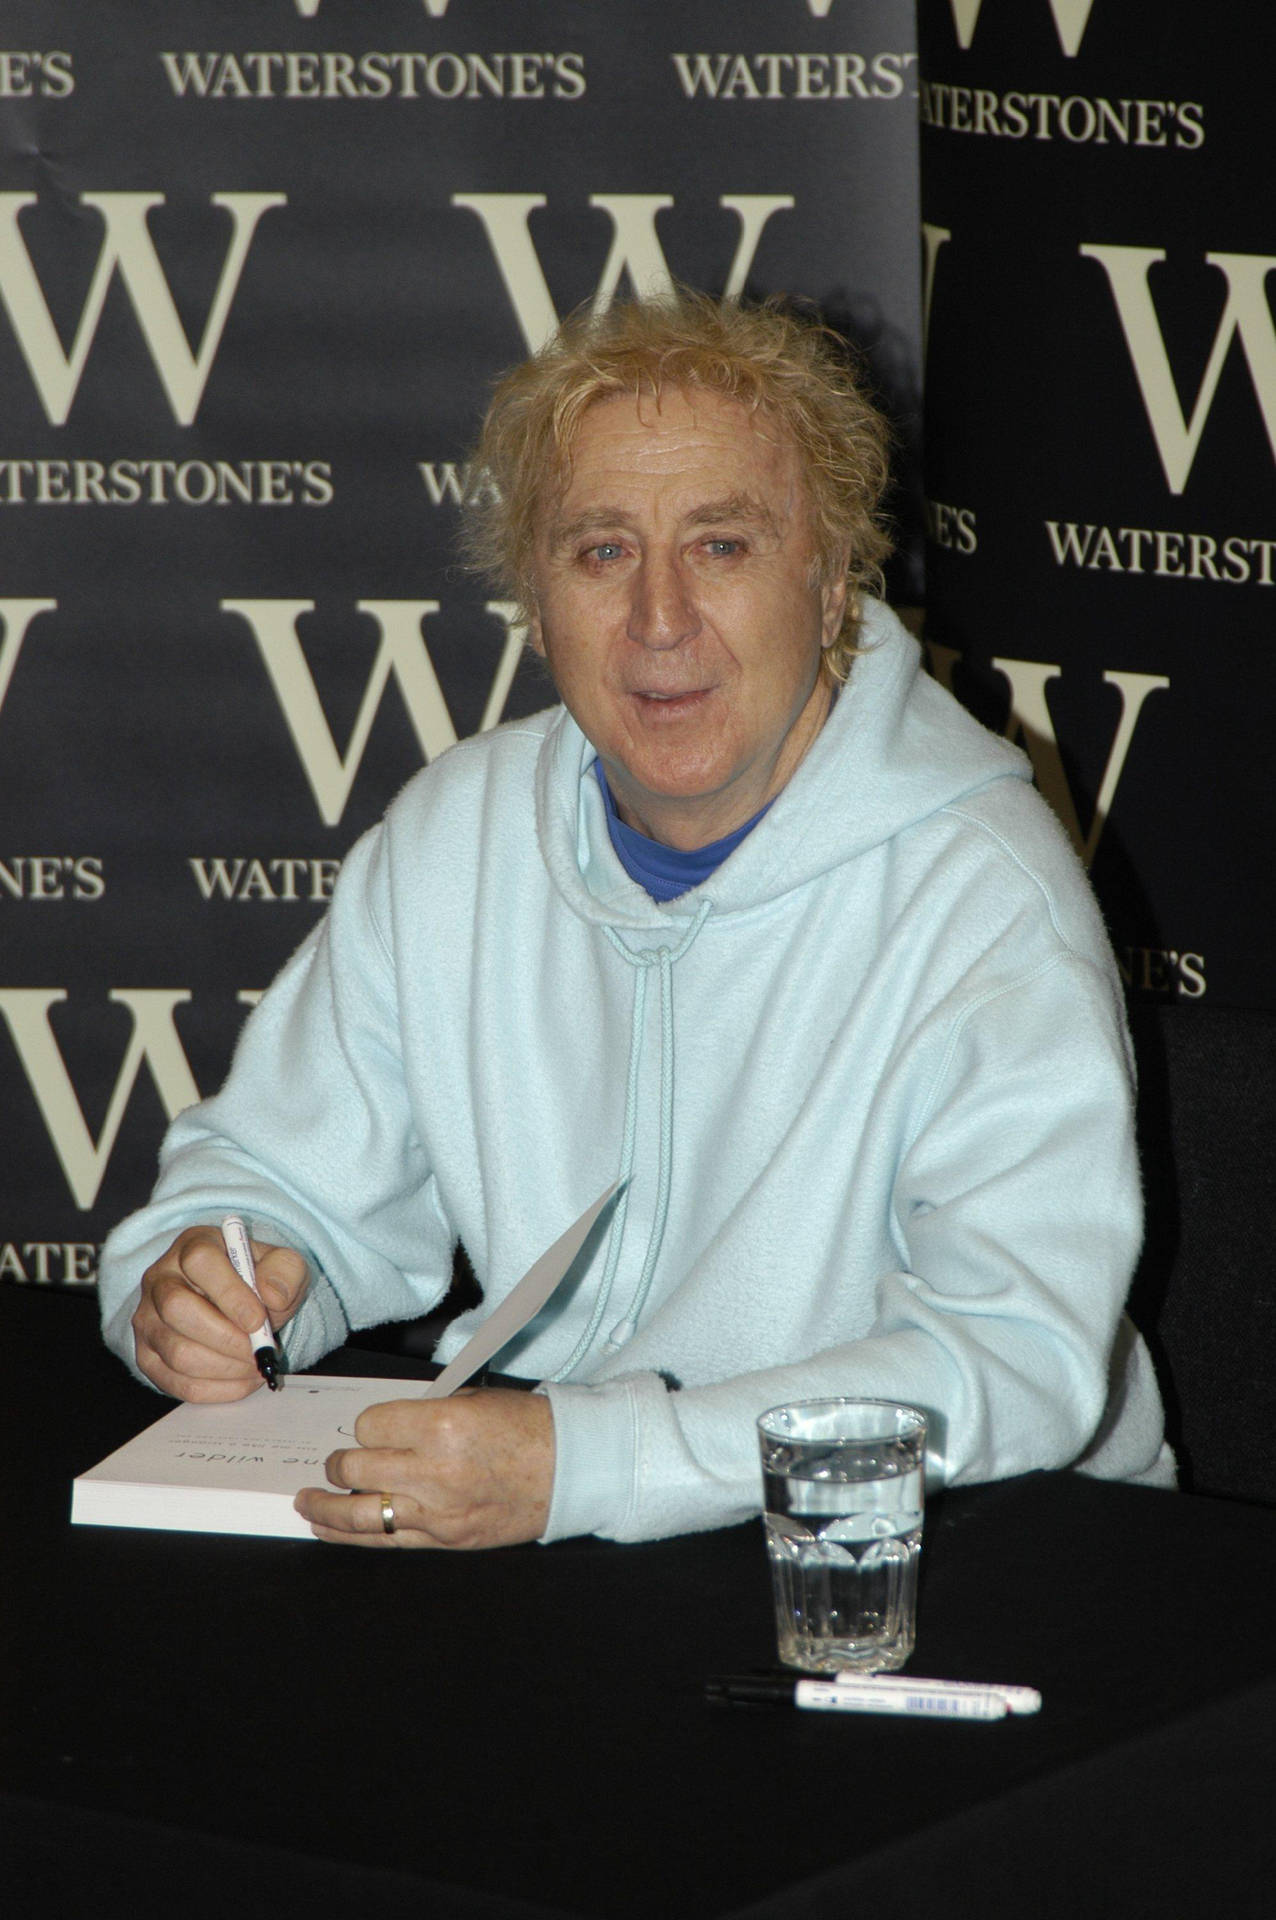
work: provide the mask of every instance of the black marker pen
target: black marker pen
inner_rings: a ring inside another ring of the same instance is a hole
[[[249,1239],[243,1222],[238,1216],[228,1216],[223,1221],[221,1230],[227,1254],[237,1274],[261,1302]],[[254,1356],[259,1371],[271,1391],[278,1390],[279,1354],[268,1315],[263,1324],[252,1337]]]

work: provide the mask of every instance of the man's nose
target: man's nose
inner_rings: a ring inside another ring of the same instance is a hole
[[[633,576],[628,627],[629,637],[643,646],[654,649],[668,649],[679,645],[699,632],[700,619],[684,573],[677,558],[647,555]]]

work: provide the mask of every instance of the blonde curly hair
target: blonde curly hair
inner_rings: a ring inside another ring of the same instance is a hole
[[[823,657],[835,680],[845,680],[855,653],[863,593],[882,591],[881,569],[892,545],[882,521],[882,500],[889,477],[889,428],[867,395],[865,381],[842,338],[816,320],[797,315],[776,297],[751,307],[679,287],[664,297],[615,303],[601,313],[584,306],[568,317],[540,352],[498,379],[472,460],[487,482],[468,502],[462,536],[467,559],[529,618],[535,609],[532,566],[538,529],[548,500],[557,500],[570,477],[572,448],[585,412],[602,399],[700,389],[734,401],[766,418],[795,445],[807,494],[818,581],[827,587],[844,573],[848,589],[842,629]]]

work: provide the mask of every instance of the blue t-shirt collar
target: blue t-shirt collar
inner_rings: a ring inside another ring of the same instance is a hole
[[[708,879],[752,830],[769,810],[770,801],[734,832],[703,847],[685,851],[666,846],[624,823],[619,817],[601,760],[596,757],[591,764],[603,797],[611,843],[625,871],[657,902],[669,902]]]

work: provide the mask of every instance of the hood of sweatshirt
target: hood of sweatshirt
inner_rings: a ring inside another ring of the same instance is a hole
[[[536,800],[539,840],[551,877],[571,910],[586,920],[612,928],[669,933],[677,924],[754,908],[855,858],[943,808],[1001,779],[1032,780],[1027,756],[977,722],[923,670],[921,647],[887,606],[869,600],[861,625],[861,652],[819,736],[762,820],[710,879],[673,902],[658,906],[611,856],[598,857],[602,803],[595,780],[583,778],[596,754],[566,710],[560,712],[545,738],[537,767]]]

